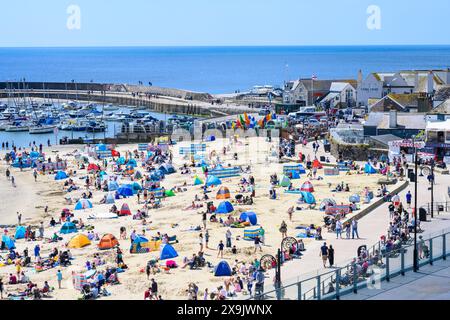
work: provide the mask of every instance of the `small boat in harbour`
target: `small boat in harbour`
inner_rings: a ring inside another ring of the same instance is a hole
[[[56,128],[56,125],[37,125],[29,128],[29,133],[32,134],[53,133],[55,128]]]

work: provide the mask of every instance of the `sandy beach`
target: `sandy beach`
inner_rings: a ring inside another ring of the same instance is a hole
[[[139,234],[145,233],[146,237],[154,236],[158,231],[172,236],[176,235],[178,242],[173,245],[179,256],[174,259],[180,266],[184,257],[190,257],[199,250],[198,237],[200,231],[185,231],[191,227],[202,225],[201,211],[206,209],[204,200],[202,208],[195,210],[183,210],[194,201],[195,194],[202,196],[202,186],[193,186],[194,175],[204,178],[201,168],[197,167],[189,174],[180,174],[179,167],[189,161],[178,154],[179,147],[191,144],[183,142],[172,147],[173,163],[178,172],[166,176],[161,185],[168,189],[186,184],[184,192],[177,192],[175,197],[163,198],[161,208],[149,210],[148,224],[144,226],[140,221],[128,216],[105,220],[88,219],[89,215],[109,211],[111,205],[98,203],[106,193],[93,190],[92,209],[73,211],[74,204],[67,205],[64,198],[69,195],[75,200],[85,191],[84,187],[69,194],[63,192],[63,181],[54,181],[54,175],[39,175],[36,183],[30,169],[19,170],[15,168],[11,170],[17,185],[15,189],[5,177],[6,164],[3,160],[0,169],[0,191],[4,198],[4,204],[0,209],[0,225],[17,223],[16,211],[23,214],[22,224],[37,226],[43,220],[45,228],[45,237],[50,237],[61,228],[58,224],[53,228],[49,226],[50,217],[58,218],[62,209],[66,207],[75,213],[75,219],[82,218],[86,225],[91,225],[100,237],[106,233],[111,233],[119,239],[119,228],[125,226],[129,235],[133,229]],[[323,225],[324,212],[317,209],[308,209],[307,205],[296,204],[299,194],[286,194],[281,187],[277,188],[277,200],[269,200],[270,175],[275,173],[281,177],[285,163],[270,162],[270,148],[275,146],[263,138],[240,139],[224,157],[220,152],[230,142],[222,138],[206,144],[206,156],[215,150],[224,166],[251,166],[251,173],[231,178],[222,179],[222,185],[229,188],[234,209],[233,216],[238,217],[241,212],[254,211],[258,218],[258,225],[263,226],[266,232],[262,252],[254,253],[254,243],[243,239],[243,229],[231,228],[233,245],[237,246],[238,254],[232,254],[230,249],[225,249],[224,258],[231,265],[236,260],[250,262],[266,254],[274,255],[282,240],[279,228],[283,219],[288,225],[288,236],[296,236],[299,231],[294,228],[300,225]],[[314,187],[314,195],[318,205],[324,198],[333,198],[337,204],[348,203],[348,197],[356,192],[362,196],[365,186],[375,193],[381,174],[366,175],[353,173],[353,175],[325,176],[322,168],[317,173],[323,180],[310,179],[303,175],[297,180],[292,180],[294,188],[300,187],[303,182],[310,180]],[[144,270],[148,260],[160,256],[158,251],[142,254],[129,253],[130,240],[119,240],[128,269],[119,275],[120,284],[107,287],[111,295],[101,299],[142,299],[149,282]],[[200,292],[207,288],[211,291],[224,283],[224,277],[214,277],[211,269],[205,267],[198,270],[183,269],[179,267],[167,273],[162,271],[153,276],[159,284],[159,294],[166,299],[187,299],[186,289],[189,282],[193,282],[200,288]],[[114,265],[115,250],[99,251],[96,246],[99,241],[92,241],[91,245],[78,249],[70,249],[74,258],[70,267],[61,268],[63,275],[63,289],[57,289],[50,296],[55,299],[77,299],[81,295],[72,285],[72,271],[84,271],[86,260],[92,260],[94,253],[99,253],[107,261],[107,265]],[[78,186],[82,186],[87,170],[77,170],[75,157],[69,155],[76,150],[83,152],[83,145],[59,145],[44,149],[46,157],[59,155],[62,159],[67,159],[69,168],[78,171],[72,178]],[[228,228],[208,221],[207,226],[210,235],[209,248],[204,251],[205,260],[215,265],[222,259],[217,258],[217,245],[221,239],[225,244],[225,234]],[[253,206],[235,204],[234,196],[239,192],[238,183],[243,176],[247,178],[251,174],[255,178],[256,194]],[[32,281],[39,284],[46,280],[56,289],[56,268],[36,273],[33,268],[24,268]],[[64,240],[56,243],[41,243],[41,256],[47,256],[53,248],[64,249],[64,245],[74,234],[61,234]],[[137,196],[116,200],[115,204],[119,208],[126,202],[133,214],[144,205],[137,202]],[[16,241],[17,251],[22,252],[26,247],[31,253],[35,244],[21,239]],[[220,186],[214,186],[208,194],[216,208],[222,200],[216,200],[215,195]],[[116,146],[120,154],[137,149],[137,144]],[[16,270],[13,265],[0,267],[0,276],[5,277]],[[330,192],[340,182],[349,185],[350,192]],[[294,213],[291,222],[286,211],[292,206],[304,207]],[[307,152],[311,149],[297,145],[297,152]],[[315,239],[303,239],[307,250],[309,245]],[[130,182],[129,178],[121,178],[120,183]],[[144,173],[139,160],[137,169]],[[17,290],[12,286],[7,286],[7,291]],[[237,298],[244,299],[249,296],[240,294]],[[235,151],[238,155],[238,160],[232,159]],[[107,173],[112,174],[112,167],[108,166]],[[367,205],[360,202],[360,210]],[[48,214],[43,213],[47,204]],[[8,230],[14,234],[14,227]],[[101,162],[90,159],[94,163]]]

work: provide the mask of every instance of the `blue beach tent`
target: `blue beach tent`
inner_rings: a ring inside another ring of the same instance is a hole
[[[214,269],[214,276],[218,277],[225,276],[231,276],[232,272],[230,267],[228,263],[224,260],[222,260],[222,261],[218,263]]]
[[[10,236],[4,235],[2,237],[2,243],[3,241],[5,245],[8,250],[13,249],[15,249],[15,244],[14,240],[9,237]]]
[[[209,186],[213,185],[216,186],[221,184],[221,180],[215,176],[214,175],[210,175],[210,177],[209,175],[206,181],[206,185]]]
[[[233,211],[234,211],[234,209],[232,205],[229,201],[224,201],[220,203],[216,211],[216,213],[219,213],[224,214],[229,213]]]
[[[67,179],[68,177],[68,175],[63,171],[58,171],[55,176],[54,179],[56,180],[60,180]]]
[[[66,234],[77,232],[77,230],[75,224],[71,222],[65,222],[62,226],[59,233]]]
[[[370,163],[366,163],[365,165],[364,172],[368,174],[373,174],[377,172],[377,171]]]
[[[93,207],[92,203],[89,200],[85,199],[80,199],[76,204],[74,210],[78,210],[89,209]]]
[[[117,189],[118,194],[125,197],[132,196],[133,196],[133,187],[130,185],[126,184],[121,186]]]
[[[311,192],[302,191],[301,194],[303,201],[307,203],[308,204],[315,204],[316,202],[315,198]]]
[[[114,191],[118,189],[119,187],[118,183],[116,182],[118,181],[110,181],[108,184],[108,190],[110,191]]]
[[[160,260],[164,260],[174,258],[178,256],[178,254],[174,248],[169,244],[166,244],[161,248],[160,253]]]
[[[26,228],[23,226],[17,226],[16,228],[15,235],[15,239],[20,239],[25,238]]]
[[[250,222],[251,225],[256,225],[257,223],[257,216],[255,212],[243,212],[240,216],[240,220],[247,221],[245,222]]]

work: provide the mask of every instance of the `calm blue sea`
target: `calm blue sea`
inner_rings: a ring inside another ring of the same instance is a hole
[[[0,48],[0,80],[17,80],[24,77],[27,81],[51,81],[106,82],[123,83],[152,82],[154,86],[172,87],[214,93],[226,93],[238,90],[245,91],[256,85],[282,85],[285,80],[301,77],[308,78],[314,73],[319,79],[336,78],[356,78],[358,70],[362,69],[365,74],[376,71],[394,71],[402,69],[425,69],[450,67],[450,46],[341,46],[315,47],[308,47],[125,47],[91,48]]]

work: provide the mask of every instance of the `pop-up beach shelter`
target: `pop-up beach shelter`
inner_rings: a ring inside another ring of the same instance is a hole
[[[107,146],[104,144],[97,144],[96,149],[99,151],[107,151]]]
[[[77,234],[67,243],[67,247],[70,248],[81,248],[91,244],[91,242],[86,235],[82,234]]]
[[[111,234],[105,234],[101,239],[98,245],[98,248],[102,250],[114,248],[115,246],[119,245],[119,242],[115,236]]]
[[[306,182],[302,184],[301,189],[301,191],[310,192],[314,192],[314,188],[311,182],[310,181],[306,181]]]
[[[100,167],[97,165],[93,163],[90,163],[88,166],[87,170],[90,171],[95,171],[100,170]]]
[[[133,168],[137,167],[137,163],[135,159],[129,159],[126,164],[128,166],[129,166]]]
[[[62,171],[58,171],[55,175],[54,179],[57,180],[61,180],[66,179],[68,178],[68,174],[67,176],[66,172]]]
[[[137,182],[133,182],[132,186],[134,194],[135,193],[136,193],[141,190],[143,189],[141,185]]]
[[[4,235],[2,237],[2,241],[5,245],[8,250],[13,249],[15,249],[15,244],[14,240],[9,237],[10,236]]]
[[[118,181],[112,181],[108,182],[108,190],[110,191],[114,191],[118,189],[119,187],[118,183],[116,182]]]
[[[370,163],[366,163],[364,168],[364,172],[368,174],[373,174],[377,172],[377,171]]]
[[[107,194],[105,202],[107,204],[111,204],[115,203],[114,194],[110,192],[110,193]]]
[[[76,204],[74,209],[76,210],[80,210],[92,208],[93,206],[91,202],[87,199],[80,199]]]
[[[222,186],[218,191],[216,195],[216,199],[228,199],[232,196],[230,196],[230,192],[228,188],[224,186]]]
[[[311,192],[301,191],[301,199],[308,204],[315,204],[316,202],[316,201],[312,193]]]
[[[134,179],[142,179],[142,177],[143,177],[141,172],[140,171],[136,171],[134,177]]]
[[[26,228],[23,226],[17,226],[15,231],[15,235],[14,238],[16,239],[20,239],[25,238]]]
[[[77,232],[77,229],[74,223],[70,222],[66,222],[61,226],[60,233],[65,234]]]
[[[178,254],[174,248],[169,244],[166,244],[162,246],[160,252],[160,260],[164,260],[174,258],[178,256]]]
[[[313,162],[312,167],[318,169],[322,169],[323,166],[322,165],[318,159],[315,159]]]
[[[209,186],[214,186],[212,185],[216,186],[221,184],[221,180],[215,176],[211,175],[209,175],[206,181],[206,185]]]
[[[200,185],[204,184],[204,183],[197,175],[194,179],[194,185]]]
[[[228,263],[224,260],[223,260],[219,262],[214,269],[214,276],[220,277],[221,276],[231,276],[232,272],[230,267]]]
[[[252,225],[256,225],[257,223],[257,216],[255,212],[250,212],[251,211],[247,212],[243,212],[240,216],[240,220],[242,220],[248,222]]]
[[[133,196],[133,187],[131,185],[127,184],[123,185],[121,185],[117,190],[118,194],[125,197],[132,196]]]
[[[336,201],[335,200],[330,198],[326,198],[321,202],[319,206],[319,210],[324,211],[325,211],[327,207],[331,206],[335,206],[336,205]]]
[[[354,194],[349,197],[349,202],[356,203],[360,202],[360,196],[358,194]]]
[[[282,177],[280,179],[280,183],[279,183],[281,187],[287,187],[289,186],[291,182],[288,176],[284,175],[282,175]]]
[[[124,203],[121,208],[118,215],[120,216],[131,215],[131,212],[129,207],[128,204]]]
[[[170,190],[165,190],[164,195],[167,197],[171,197],[175,196],[175,192],[174,191],[169,189]]]
[[[234,209],[232,205],[229,201],[224,201],[220,203],[216,210],[216,213],[219,213],[224,214],[229,213],[233,211],[234,211]]]

